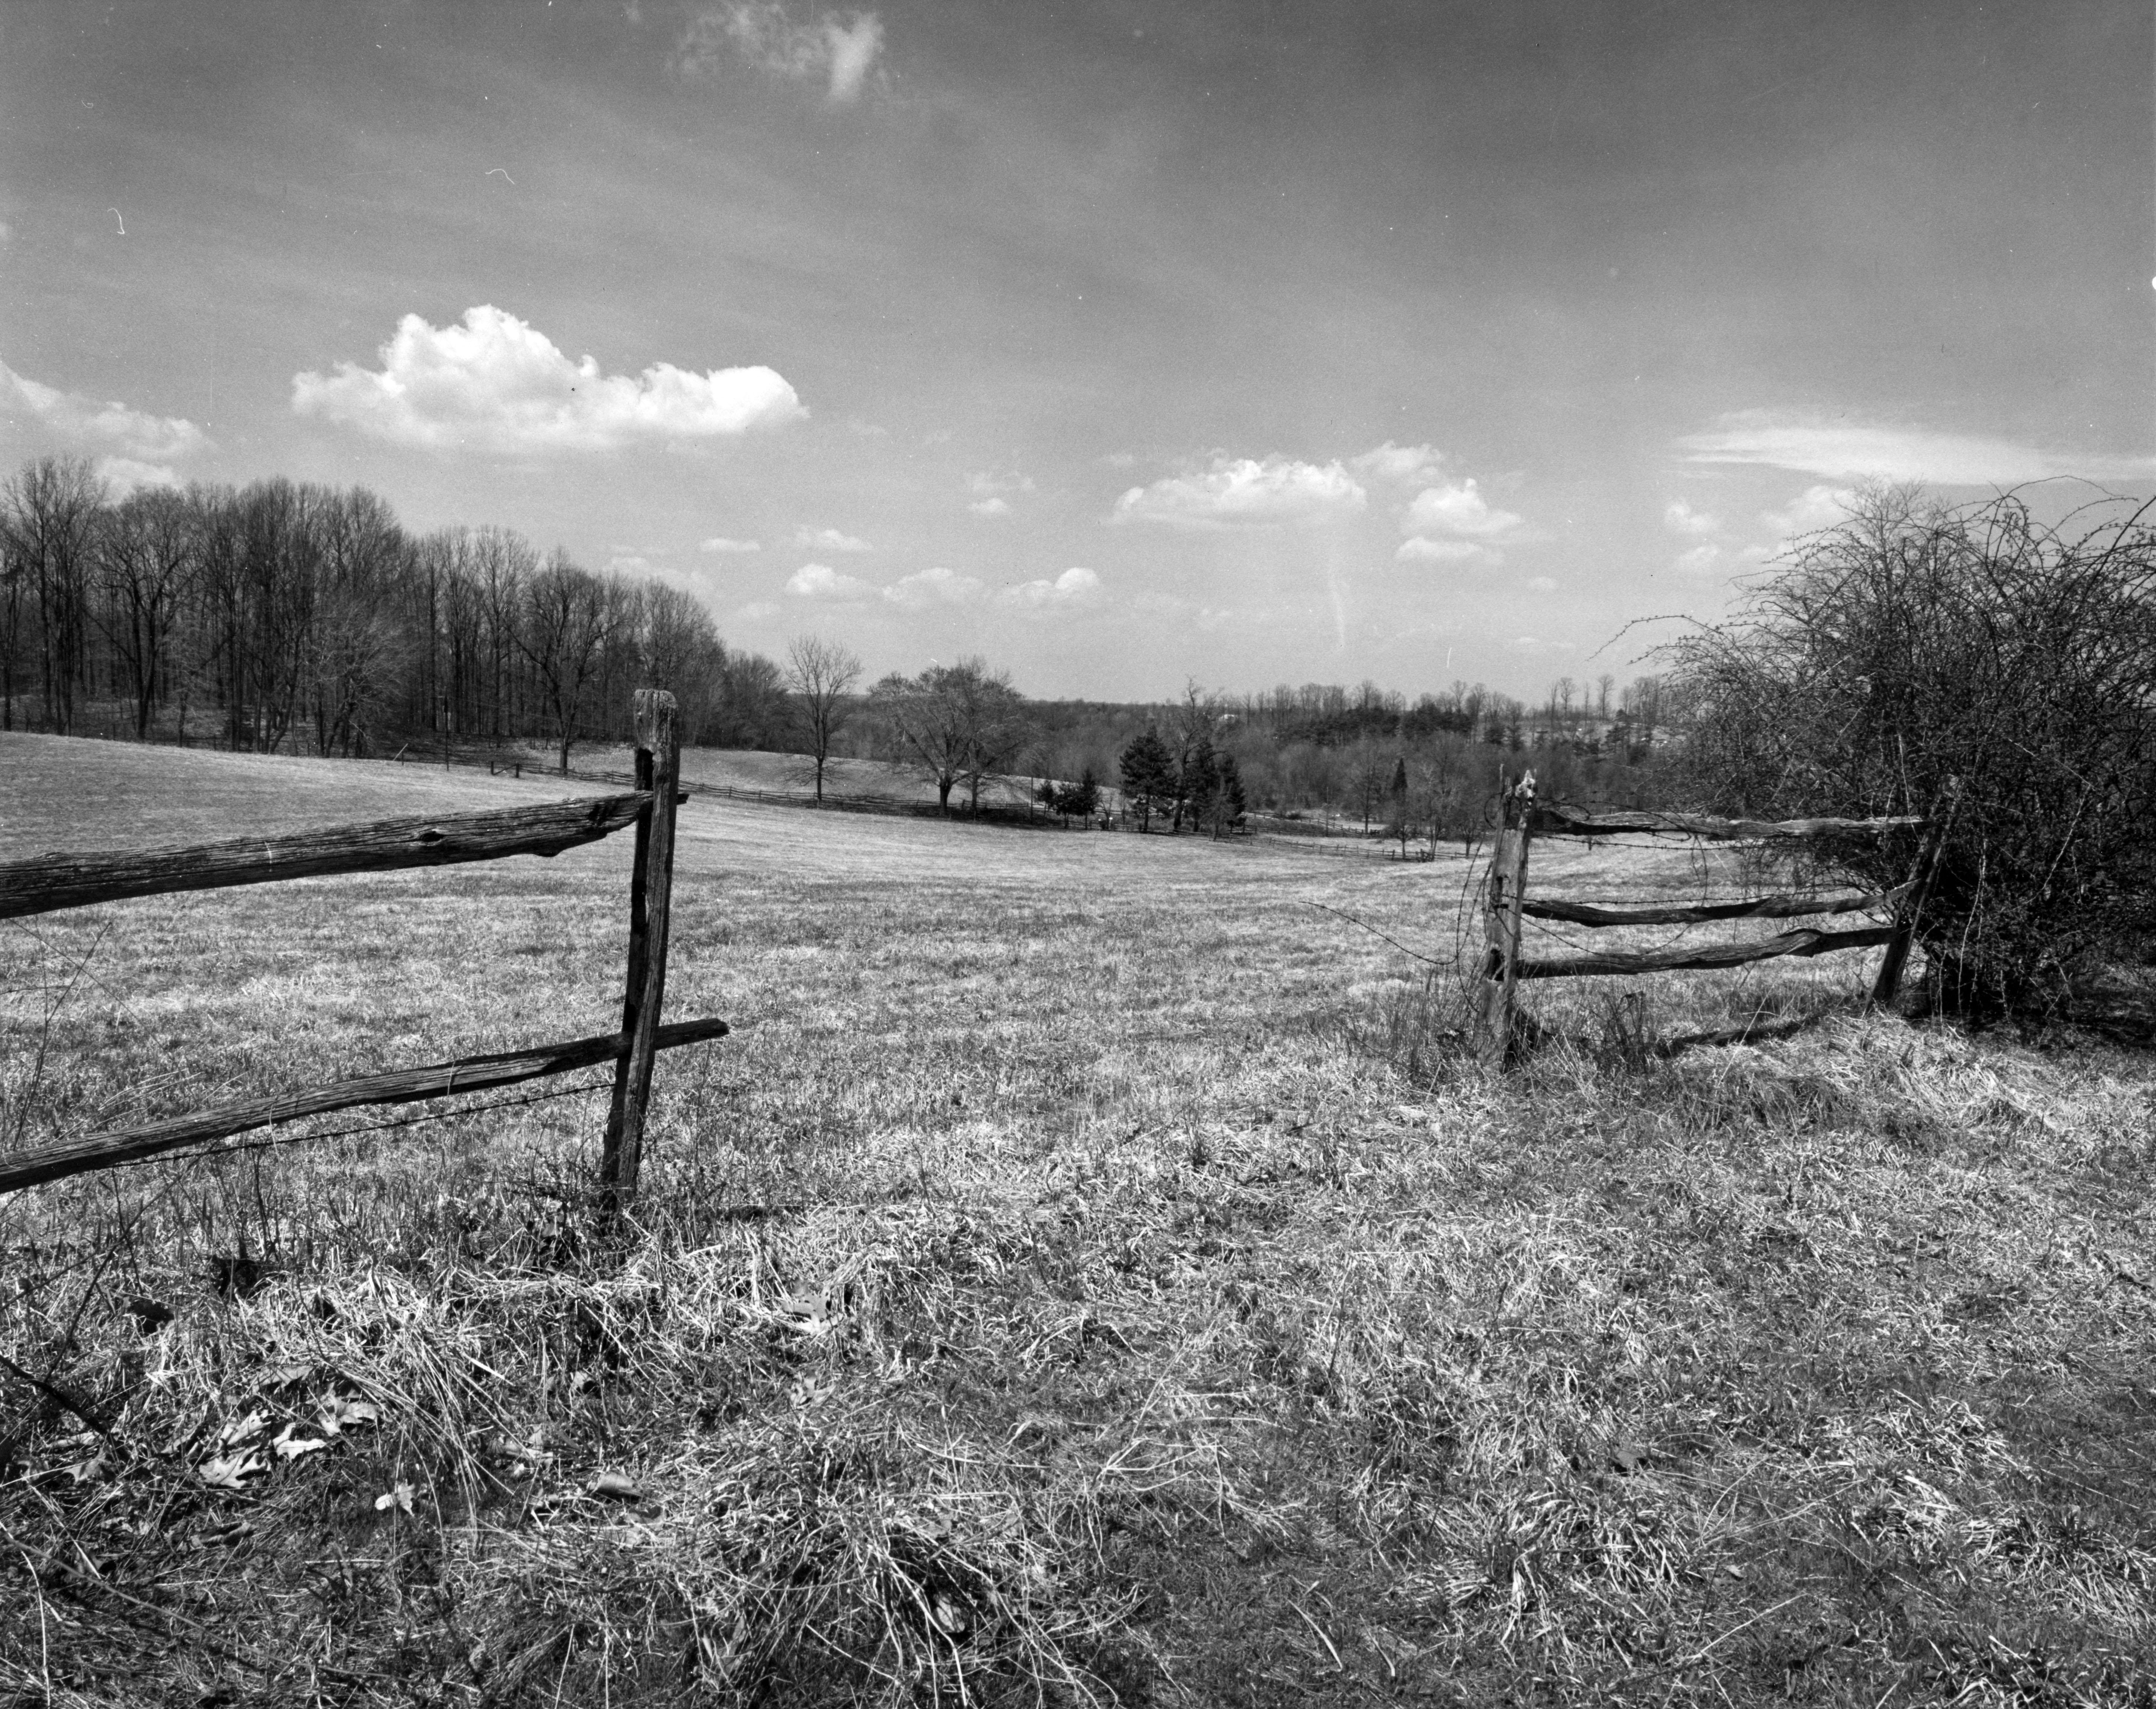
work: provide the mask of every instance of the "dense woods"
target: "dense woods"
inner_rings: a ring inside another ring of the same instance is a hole
[[[86,461],[44,457],[0,485],[0,727],[213,742],[236,749],[355,755],[383,752],[414,736],[464,743],[543,741],[566,761],[571,742],[624,736],[631,686],[664,685],[676,693],[688,741],[752,747],[779,741],[790,716],[779,669],[768,659],[726,647],[701,603],[667,585],[590,572],[501,527],[409,533],[373,493],[269,479],[240,488],[142,489],[115,502]]]

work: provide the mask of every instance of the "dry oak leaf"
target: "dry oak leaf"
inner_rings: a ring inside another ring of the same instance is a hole
[[[337,1396],[331,1399],[325,1407],[317,1422],[317,1428],[325,1436],[337,1435],[348,1427],[378,1423],[380,1412],[372,1402]]]
[[[376,1497],[373,1505],[376,1511],[382,1511],[394,1508],[408,1514],[413,1511],[413,1486],[408,1482],[401,1481]]]
[[[213,1487],[238,1490],[244,1488],[247,1478],[266,1471],[267,1466],[257,1450],[249,1449],[242,1452],[214,1456],[197,1465],[196,1472],[204,1483]]]

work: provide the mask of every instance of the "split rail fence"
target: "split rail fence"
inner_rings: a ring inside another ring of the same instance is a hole
[[[1823,818],[1771,822],[1651,812],[1585,813],[1538,805],[1531,771],[1512,786],[1501,785],[1502,827],[1486,888],[1486,948],[1481,976],[1478,1051],[1486,1062],[1501,1067],[1513,1057],[1520,1034],[1517,989],[1522,980],[1732,967],[1774,959],[1880,947],[1887,951],[1870,996],[1873,1004],[1891,1004],[1896,996],[1951,817]],[[1622,907],[1528,898],[1527,889],[1530,844],[1535,837],[1598,838],[1643,834],[1712,842],[1878,839],[1897,831],[1921,832],[1924,838],[1907,880],[1888,890],[1837,897],[1782,895],[1731,902]],[[1764,938],[1653,951],[1611,951],[1536,959],[1523,954],[1524,921],[1532,918],[1600,928],[1824,916],[1887,911],[1889,920],[1839,931],[1806,925]]]
[[[616,1069],[598,1174],[601,1214],[614,1218],[636,1193],[655,1053],[726,1036],[726,1023],[710,1018],[663,1024],[679,764],[674,696],[649,690],[636,692],[634,792],[449,817],[408,818],[141,853],[45,855],[0,865],[0,920],[124,899],[315,876],[447,865],[532,854],[547,858],[631,828],[635,833],[623,1012],[619,1032],[352,1079],[326,1086],[45,1146],[0,1157],[0,1191],[13,1190],[210,1143],[245,1132],[352,1106],[409,1102],[496,1088],[613,1061]]]

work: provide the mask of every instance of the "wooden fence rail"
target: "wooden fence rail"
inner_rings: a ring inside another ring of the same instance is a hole
[[[549,857],[636,824],[651,803],[649,792],[558,802],[454,817],[415,817],[141,853],[49,854],[0,865],[0,918],[18,917],[116,900],[309,877],[450,865],[528,854]]]
[[[614,1219],[635,1193],[655,1053],[726,1035],[726,1024],[709,1019],[662,1026],[678,774],[672,695],[651,690],[636,692],[636,790],[625,793],[449,817],[409,818],[143,853],[50,854],[0,865],[0,918],[18,917],[116,900],[321,875],[434,866],[532,854],[547,857],[634,825],[636,833],[623,1019],[619,1033],[345,1080],[325,1087],[59,1143],[0,1159],[0,1192],[24,1188],[215,1141],[249,1129],[356,1106],[411,1101],[495,1087],[613,1060],[619,1065],[600,1163],[600,1205],[604,1218]]]
[[[1530,772],[1512,786],[1501,785],[1501,832],[1486,891],[1486,950],[1481,974],[1480,1055],[1498,1067],[1510,1060],[1517,1040],[1517,986],[1523,980],[1733,967],[1770,960],[1883,947],[1887,952],[1871,998],[1878,1005],[1892,1001],[1953,814],[1938,817],[1820,818],[1769,821],[1649,812],[1584,812],[1537,803]],[[1721,842],[1750,840],[1874,841],[1896,830],[1925,830],[1923,847],[1907,882],[1885,891],[1835,898],[1784,895],[1725,903],[1618,907],[1548,900],[1531,901],[1525,895],[1530,842],[1536,836],[1596,838],[1645,834]],[[1598,928],[1840,915],[1871,910],[1889,912],[1887,922],[1838,931],[1805,926],[1758,940],[1650,951],[1617,951],[1530,959],[1522,952],[1523,921],[1533,917]]]
[[[628,1054],[628,1035],[608,1034],[355,1078],[311,1091],[268,1098],[128,1129],[46,1146],[0,1158],[0,1193],[142,1160],[259,1129],[353,1107],[417,1101],[495,1089],[622,1059]],[[725,1022],[706,1019],[660,1027],[654,1042],[657,1049],[670,1049],[724,1037],[729,1030]]]

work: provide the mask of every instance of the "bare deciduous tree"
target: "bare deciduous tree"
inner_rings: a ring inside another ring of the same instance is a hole
[[[598,676],[608,636],[607,627],[610,608],[603,583],[557,552],[544,569],[532,577],[527,591],[526,618],[517,641],[535,670],[554,725],[561,770],[565,775],[578,725]]]
[[[110,512],[98,540],[98,577],[103,598],[97,605],[98,626],[127,679],[137,739],[148,736],[157,704],[172,668],[172,643],[188,581],[198,557],[198,510],[183,495],[167,489],[148,489],[132,495]]]
[[[825,770],[836,740],[855,710],[850,694],[863,671],[862,661],[849,649],[816,636],[794,638],[788,645],[786,672],[788,685],[794,696],[814,771],[814,796],[819,804],[823,801]]]
[[[106,495],[105,484],[85,458],[44,457],[32,462],[0,488],[0,545],[9,564],[8,633],[4,636],[11,678],[19,592],[33,597],[38,621],[40,675],[47,727],[64,735],[72,727],[87,663],[92,569],[92,542]],[[6,685],[12,701],[13,681]]]
[[[888,721],[902,754],[930,778],[937,788],[940,809],[947,814],[951,792],[961,782],[969,783],[973,810],[978,813],[981,783],[1021,748],[1027,735],[1023,701],[1005,673],[993,672],[978,658],[967,658],[951,666],[932,665],[912,679],[894,672],[871,690],[870,700]]]

